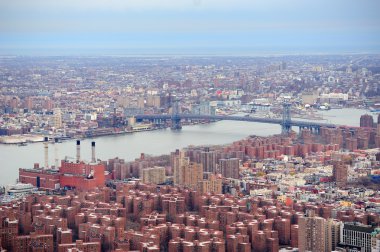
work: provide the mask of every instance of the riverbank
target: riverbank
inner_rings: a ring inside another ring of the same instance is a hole
[[[250,135],[268,136],[281,133],[281,126],[276,124],[269,124],[253,122],[223,121],[219,121],[214,123],[202,124],[187,126],[183,126],[182,130],[174,131],[167,128],[163,129],[139,132],[139,134],[130,134],[103,136],[96,139],[96,157],[102,160],[106,160],[117,157],[125,159],[127,161],[131,161],[138,157],[143,153],[150,155],[160,155],[170,153],[176,149],[180,149],[192,145],[220,145],[229,143],[240,140]],[[18,168],[32,168],[34,163],[44,164],[44,146],[41,142],[21,147],[14,145],[0,144],[0,158],[2,162],[2,173],[7,176],[0,176],[0,185],[14,184],[18,175]],[[329,123],[344,125],[359,126],[360,116],[366,113],[370,114],[377,118],[377,114],[360,109],[341,109],[335,110],[324,111],[323,115]],[[49,164],[54,164],[56,159],[61,160],[67,157],[76,157],[76,147],[74,141],[65,141],[54,145],[49,143]],[[89,138],[81,141],[81,156],[85,160],[91,160],[91,143],[95,138]]]
[[[0,144],[19,144],[36,143],[44,141],[44,136],[42,135],[24,134],[22,135],[18,135],[4,136],[0,137]]]
[[[105,128],[86,131],[81,134],[77,134],[73,136],[61,136],[47,135],[47,136],[51,142],[54,142],[54,138],[58,138],[60,142],[68,140],[77,139],[88,139],[101,137],[112,136],[118,136],[140,132],[152,131],[166,129],[171,127],[169,125],[155,126],[151,124],[138,124],[134,126],[126,129]],[[38,135],[30,134],[22,134],[22,135],[0,136],[0,144],[7,145],[12,145],[25,146],[28,144],[43,142],[45,135],[36,134]],[[213,121],[195,121],[191,122],[184,122],[182,126],[205,124],[212,123]]]

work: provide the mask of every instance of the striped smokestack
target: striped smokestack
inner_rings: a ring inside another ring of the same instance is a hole
[[[44,169],[48,169],[49,168],[48,165],[48,137],[44,137]]]
[[[54,147],[55,163],[55,169],[58,169],[59,162],[58,151],[58,138],[55,138],[54,141]]]
[[[91,162],[94,163],[96,162],[95,153],[95,143],[94,140],[91,144],[92,148],[92,158]]]
[[[76,145],[76,162],[79,163],[80,161],[80,140],[77,140]]]

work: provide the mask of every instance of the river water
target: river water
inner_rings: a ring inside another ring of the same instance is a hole
[[[185,147],[191,145],[210,145],[225,144],[242,139],[250,135],[266,136],[281,133],[281,125],[247,122],[225,121],[220,121],[215,123],[189,126],[185,126],[181,131],[172,131],[168,129],[128,134],[124,135],[99,137],[94,139],[88,139],[81,141],[81,158],[84,160],[90,160],[91,156],[91,141],[96,140],[96,157],[102,160],[106,160],[116,157],[123,158],[129,161],[134,159],[142,153],[155,155],[166,154],[176,149]],[[18,176],[18,168],[32,168],[34,163],[38,163],[42,166],[44,162],[44,151],[42,142],[20,147],[16,145],[0,145],[0,185],[14,184]],[[338,109],[323,112],[325,122],[355,126],[359,126],[359,122],[360,116],[366,113],[372,114],[377,121],[377,115],[360,109]],[[66,141],[57,145],[59,161],[66,156],[71,157],[75,157],[76,153],[76,145],[75,141]],[[53,144],[49,144],[49,164],[53,166],[55,153]]]

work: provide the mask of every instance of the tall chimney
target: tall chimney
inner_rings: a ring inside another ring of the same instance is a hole
[[[48,165],[48,137],[44,137],[44,169],[48,169],[49,168]]]
[[[94,163],[96,162],[95,155],[95,143],[94,140],[91,144],[92,148],[92,158],[91,162]]]
[[[54,144],[55,164],[55,169],[58,169],[59,162],[58,151],[58,138],[55,138]]]
[[[76,157],[76,162],[79,163],[80,161],[80,140],[77,140],[76,145],[76,152],[77,150]]]

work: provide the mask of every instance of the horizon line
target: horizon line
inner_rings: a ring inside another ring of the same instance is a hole
[[[252,53],[174,53],[158,53],[160,52],[154,53],[116,53],[112,54],[108,53],[74,53],[70,52],[66,53],[24,53],[0,53],[0,57],[161,57],[165,56],[178,57],[178,56],[185,57],[247,57],[268,57],[301,56],[324,56],[347,55],[380,55],[380,51],[359,51],[337,52],[339,51],[331,52],[274,52]]]

